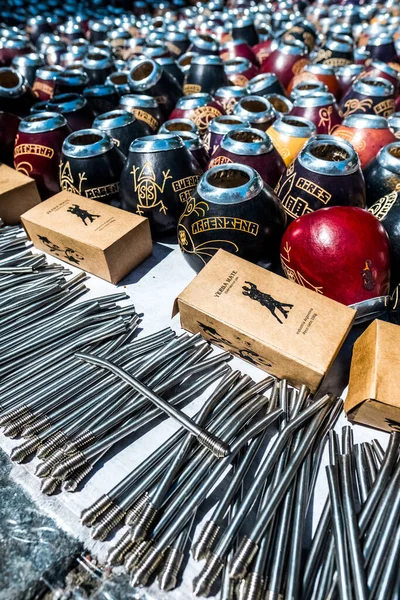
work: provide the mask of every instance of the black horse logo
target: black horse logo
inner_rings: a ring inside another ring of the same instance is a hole
[[[280,324],[284,324],[276,313],[277,310],[282,314],[285,319],[287,319],[289,312],[293,308],[293,304],[279,302],[279,301],[275,299],[269,294],[267,294],[258,290],[257,285],[251,282],[246,281],[245,283],[251,287],[244,286],[242,287],[243,291],[243,295],[247,296],[256,301],[266,308],[267,308]]]
[[[87,226],[88,225],[86,221],[87,218],[90,222],[90,223],[94,222],[94,220],[100,217],[100,215],[92,214],[90,213],[86,210],[80,208],[79,205],[75,204],[68,208],[67,212],[69,212],[75,215],[81,219],[85,226]]]

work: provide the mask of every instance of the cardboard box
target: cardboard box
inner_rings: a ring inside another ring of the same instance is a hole
[[[194,333],[200,332],[207,339],[274,375],[287,378],[294,385],[306,383],[314,393],[331,366],[353,323],[355,311],[325,297],[222,250],[219,251],[175,301],[174,314],[179,311],[182,327]]]
[[[348,393],[344,407],[348,417],[352,421],[387,431],[392,431],[394,427],[400,430],[400,326],[379,320],[374,320],[355,343],[353,349]]]
[[[148,219],[99,202],[78,196],[67,191],[63,191],[38,205],[22,215],[22,222],[28,235],[36,247],[73,265],[115,284],[123,278],[152,253],[152,242]]]
[[[34,180],[2,163],[0,163],[0,217],[5,225],[17,225],[21,220],[21,215],[26,211],[39,204],[41,200]]]

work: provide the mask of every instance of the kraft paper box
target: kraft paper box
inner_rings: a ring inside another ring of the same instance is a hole
[[[351,327],[355,316],[355,311],[349,308],[222,250],[219,251],[175,301],[174,314],[179,311],[182,327],[193,333],[199,332],[207,339],[274,375],[287,378],[291,384],[307,384],[312,392],[316,391],[335,358]]]
[[[30,238],[36,247],[62,260],[115,284],[129,273],[152,253],[152,243],[148,219],[96,201],[63,191],[38,205],[22,215],[22,222]]]
[[[353,349],[348,393],[344,407],[348,417],[352,421],[391,432],[395,428],[400,429],[400,326],[378,320],[374,320],[355,343]]]
[[[41,201],[36,184],[34,180],[0,162],[0,217],[5,225],[15,225],[21,222],[21,214],[40,203]]]

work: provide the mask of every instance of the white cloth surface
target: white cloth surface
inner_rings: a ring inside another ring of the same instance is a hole
[[[79,492],[71,493],[64,492],[48,497],[40,493],[40,482],[33,474],[38,459],[22,465],[14,464],[12,472],[14,477],[28,492],[42,509],[52,516],[60,526],[81,540],[87,549],[103,563],[110,546],[125,531],[121,529],[111,542],[94,542],[90,536],[90,529],[80,525],[79,516],[82,510],[92,504],[99,496],[108,491],[176,430],[179,426],[169,418],[108,460]],[[169,326],[181,333],[178,316],[171,320],[171,314],[174,299],[194,277],[194,273],[184,260],[176,246],[158,243],[154,247],[154,255],[135,270],[117,286],[118,290],[125,290],[130,296],[128,303],[133,303],[138,313],[143,313],[139,336],[147,335]],[[199,571],[203,563],[196,563],[190,558],[184,574],[183,582],[176,590],[167,593],[159,591],[157,584],[153,584],[149,590],[150,597],[158,599],[186,600],[192,596],[192,579]],[[313,510],[313,525],[317,521],[327,495],[327,488],[324,466],[328,461],[325,454],[318,478]],[[86,284],[91,291],[80,299],[85,300],[91,297],[115,293],[117,287],[91,275]],[[389,435],[366,427],[354,426],[355,443],[378,439],[385,448]],[[230,365],[253,377],[257,381],[265,377],[266,373],[235,357]],[[0,433],[0,445],[8,454],[13,447],[21,443],[19,440],[11,440]],[[204,397],[199,397],[186,408],[185,412],[190,415],[194,414],[202,404]],[[347,421],[343,414],[336,426],[338,432]],[[55,262],[54,257],[49,257],[49,262]],[[71,267],[74,273],[79,271]]]

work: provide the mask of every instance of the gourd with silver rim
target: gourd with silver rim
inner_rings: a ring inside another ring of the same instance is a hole
[[[93,129],[99,129],[107,133],[113,140],[116,145],[125,156],[127,156],[131,142],[138,138],[151,134],[150,128],[142,121],[140,121],[131,113],[122,109],[118,109],[98,115],[93,124]]]
[[[366,200],[365,182],[361,170],[358,156],[351,144],[343,139],[327,135],[316,135],[309,140],[292,164],[288,166],[275,189],[290,220],[329,206],[355,206],[364,208]]]
[[[272,106],[268,100],[261,96],[248,96],[240,99],[235,108],[233,114],[241,117],[249,121],[251,127],[265,131],[266,131],[275,119],[275,112]]]
[[[380,198],[400,189],[400,140],[386,146],[379,151],[375,159],[369,165],[364,172],[367,194],[367,204],[369,207],[377,202]]]
[[[269,94],[275,94],[284,95],[285,91],[282,85],[279,81],[275,73],[264,72],[252,78],[248,83],[246,87],[246,90],[249,95],[266,96]]]
[[[55,88],[55,95],[67,93],[73,93],[82,94],[85,89],[88,85],[89,79],[87,75],[84,71],[79,69],[70,68],[61,73],[56,75]]]
[[[269,137],[264,131],[249,127],[242,127],[228,132],[222,139],[221,144],[212,157],[208,166],[210,168],[218,165],[234,163],[240,163],[253,168],[258,172],[266,184],[273,188],[277,183],[280,177],[285,172],[285,163]]]
[[[387,80],[379,77],[374,78],[364,77],[354,81],[351,87],[342,99],[340,104],[344,118],[352,114],[361,113],[374,114],[388,118],[395,110],[395,102],[394,98],[395,94],[394,86]]]
[[[313,122],[317,129],[317,134],[327,134],[334,133],[336,127],[340,125],[343,120],[336,102],[334,95],[329,92],[315,92],[311,96],[300,96],[294,101],[292,110],[289,115],[302,117]]]
[[[54,65],[50,66],[39,67],[36,72],[35,79],[32,87],[32,91],[38,99],[42,101],[47,100],[53,97],[55,88],[56,80],[56,76],[63,72],[62,66]]]
[[[222,115],[224,116],[217,117],[211,121],[208,127],[208,131],[204,138],[204,145],[210,157],[212,157],[220,145],[224,135],[230,131],[241,129],[244,127],[250,127],[250,122],[244,118],[236,115]]]
[[[83,60],[83,66],[89,78],[90,85],[103,85],[108,75],[110,75],[114,70],[114,65],[113,60],[107,52],[100,49],[93,49],[87,53]]]
[[[221,86],[214,94],[214,98],[222,107],[227,114],[232,114],[235,106],[240,98],[242,98],[247,95],[246,89],[241,86]]]
[[[159,133],[173,133],[179,135],[184,132],[192,132],[198,135],[198,129],[196,125],[192,120],[183,118],[177,118],[175,119],[171,119],[165,122],[159,129]]]
[[[20,123],[15,142],[14,155],[14,165],[16,170],[35,180],[42,201],[60,191],[58,174],[62,147],[64,141],[71,131],[64,116],[54,112],[42,112],[27,116]]]
[[[68,124],[72,131],[89,128],[92,124],[94,118],[94,114],[92,110],[88,105],[87,101],[83,96],[72,93],[68,93],[55,96],[47,102],[47,109],[51,111],[58,112],[62,114],[66,117]]]
[[[285,163],[286,167],[290,165],[295,159],[310,137],[316,135],[316,128],[315,124],[308,120],[301,117],[296,117],[289,115],[283,115],[275,121],[267,131],[267,133],[271,139],[276,149],[277,149]]]
[[[259,263],[268,268],[275,267],[279,258],[279,246],[286,222],[284,212],[273,190],[265,185],[259,174],[252,168],[242,164],[234,163],[214,167],[205,173],[188,202],[178,224],[178,243],[185,259],[195,271],[199,271],[220,248],[253,262]]]
[[[119,107],[128,111],[135,115],[136,118],[142,121],[149,126],[152,132],[156,132],[165,120],[157,101],[153,97],[139,94],[128,94],[122,96],[119,101]]]
[[[195,93],[179,99],[174,109],[169,117],[170,119],[183,118],[191,119],[197,126],[201,135],[205,134],[208,128],[210,121],[216,117],[224,114],[224,110],[213,98],[211,94],[203,93]]]
[[[131,61],[128,79],[132,93],[140,94],[144,94],[155,98],[165,118],[170,114],[176,104],[177,100],[182,96],[182,89],[176,80],[165,71],[161,65],[151,58],[139,58]]]
[[[59,175],[61,189],[95,200],[119,207],[119,180],[125,161],[125,157],[115,144],[111,137],[101,130],[92,128],[78,131],[71,134],[67,137],[63,144]]]
[[[245,87],[249,82],[253,78],[258,74],[258,70],[255,66],[248,58],[238,57],[225,61],[224,66],[225,72],[230,82],[234,85],[241,86]]]
[[[328,92],[328,88],[322,81],[308,80],[304,80],[296,84],[292,89],[290,95],[290,99],[293,101],[297,100],[299,97],[312,95],[316,92]]]
[[[375,157],[381,148],[391,143],[396,141],[396,137],[391,131],[388,124],[388,120],[381,116],[366,114],[354,114],[345,118],[340,126],[334,131],[334,135],[347,140],[351,143],[357,152],[360,159],[361,167],[364,170]]]
[[[281,42],[278,46],[265,60],[262,64],[261,73],[271,72],[275,73],[283,87],[287,89],[289,84],[293,77],[299,73],[310,60],[307,58],[308,50],[305,44],[299,40],[293,40],[290,42]]]
[[[12,61],[11,66],[19,72],[25,79],[28,85],[32,86],[35,80],[36,73],[38,69],[45,66],[44,57],[40,53],[32,52],[27,54],[19,56],[15,56]]]
[[[336,71],[336,77],[339,83],[342,97],[344,96],[352,85],[354,81],[364,70],[364,66],[357,64],[350,64],[339,68]]]
[[[179,136],[170,133],[149,136],[136,139],[130,146],[127,160],[121,175],[120,196],[122,208],[148,218],[153,236],[158,236],[175,232],[178,220],[197,184],[202,171]]]
[[[83,94],[95,116],[116,109],[119,103],[120,98],[115,86],[108,84],[101,84],[88,87],[85,89]]]
[[[0,111],[13,114],[20,117],[28,116],[31,107],[35,101],[35,97],[31,89],[21,74],[13,68],[8,67],[0,68]]]
[[[229,81],[224,68],[224,63],[219,56],[197,56],[192,59],[190,67],[188,71],[185,75],[183,90],[185,95],[189,95],[197,93],[205,93],[214,94],[218,88],[228,85]]]

